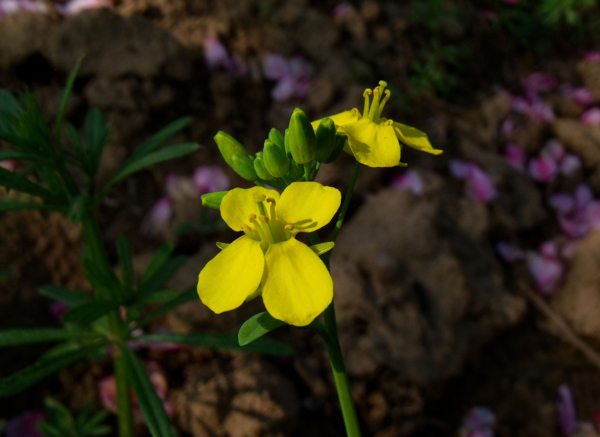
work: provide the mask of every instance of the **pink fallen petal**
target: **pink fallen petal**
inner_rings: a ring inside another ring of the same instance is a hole
[[[541,72],[537,72],[530,75],[526,78],[521,81],[522,86],[526,92],[526,95],[531,98],[539,93],[544,93],[552,91],[557,86],[557,82],[555,78],[551,75],[546,73]]]
[[[577,156],[569,154],[567,154],[559,165],[559,172],[564,175],[568,176],[574,173],[582,167],[581,159]]]
[[[479,11],[481,17],[491,22],[496,22],[498,19],[498,14],[495,12],[491,10],[487,9],[483,10]]]
[[[587,230],[593,230],[600,229],[600,201],[594,201],[588,204],[583,213],[585,218],[584,219],[587,226]]]
[[[572,393],[568,385],[564,384],[558,388],[558,395],[557,408],[559,429],[564,436],[568,437],[574,434],[577,422],[576,419],[576,411]]]
[[[200,195],[220,191],[226,191],[230,189],[230,180],[226,173],[218,166],[201,166],[196,169],[193,176],[194,183],[197,188]]]
[[[148,229],[150,233],[155,233],[158,231],[167,227],[170,221],[173,214],[173,209],[171,200],[167,197],[163,197],[153,206],[149,214],[149,220],[148,224],[150,229]]]
[[[554,139],[548,141],[542,150],[542,154],[550,156],[557,164],[563,160],[565,156],[565,152],[564,147],[558,140]]]
[[[421,177],[417,171],[411,169],[394,177],[391,184],[392,188],[410,190],[414,195],[419,196],[423,194],[424,190],[424,185]]]
[[[595,100],[593,93],[586,87],[578,87],[574,88],[568,85],[561,88],[564,95],[578,105],[582,107],[587,107],[593,104]]]
[[[574,197],[566,193],[555,193],[550,196],[549,201],[550,205],[560,214],[564,215],[572,212],[575,208],[575,201]]]
[[[214,36],[210,36],[205,39],[203,43],[204,47],[204,53],[206,64],[209,69],[213,70],[221,67],[225,67],[229,62],[229,55],[227,50],[223,44]]]
[[[290,66],[288,62],[283,56],[279,55],[268,55],[263,59],[262,64],[263,73],[265,77],[271,80],[278,80],[283,78],[291,73]]]
[[[26,411],[12,419],[6,424],[5,433],[5,437],[44,437],[44,435],[37,431],[36,426],[38,423],[44,420],[44,413],[40,411]]]
[[[559,224],[562,231],[568,238],[575,239],[580,238],[587,234],[588,228],[585,223],[578,216],[572,217],[558,216]]]
[[[522,97],[518,96],[513,96],[511,99],[511,106],[514,111],[521,113],[529,113],[531,106],[530,102],[526,99]]]
[[[527,256],[527,264],[536,284],[537,288],[542,294],[547,295],[551,294],[557,286],[564,272],[564,265],[560,260],[553,258],[548,258],[539,254],[531,251]]]
[[[478,406],[470,409],[467,414],[463,417],[462,422],[462,428],[470,433],[478,429],[490,427],[494,426],[496,419],[494,414],[489,408],[485,407]]]
[[[497,196],[497,192],[494,183],[489,175],[477,166],[473,166],[470,171],[467,177],[468,187],[467,191],[470,198],[481,203],[487,203],[492,200]]]
[[[540,244],[540,252],[544,257],[558,259],[559,255],[558,247],[557,246],[555,242],[551,241],[546,241]]]
[[[61,5],[57,5],[56,9],[60,14],[68,16],[77,14],[85,10],[91,9],[95,9],[112,8],[113,6],[112,2],[108,0],[72,0],[65,4]]]
[[[227,72],[231,75],[235,77],[241,78],[245,78],[248,76],[250,69],[248,65],[240,55],[236,53],[231,56],[225,63],[224,67]]]
[[[49,11],[47,5],[43,3],[38,1],[28,0],[4,0],[0,2],[0,17],[6,15],[19,12],[48,13]]]
[[[567,242],[563,247],[560,254],[563,259],[569,260],[573,258],[576,252],[577,245],[573,242]]]
[[[514,263],[522,260],[526,257],[524,251],[509,242],[501,241],[496,244],[496,249],[499,254],[506,262],[510,263]]]
[[[458,179],[466,179],[469,173],[471,164],[466,161],[457,159],[451,159],[449,163],[449,168],[452,175],[453,176]]]
[[[523,170],[525,170],[525,166],[527,158],[526,152],[518,145],[513,143],[510,143],[505,146],[504,151],[504,156],[508,161],[512,165],[516,168]]]
[[[299,77],[301,78],[297,78],[296,82],[295,97],[300,99],[304,99],[308,93],[310,89],[311,83],[311,79],[308,77]]]
[[[537,181],[541,182],[546,183],[553,181],[556,176],[558,168],[556,163],[550,156],[546,155],[542,155],[537,158],[532,159],[529,164],[528,168],[528,172],[531,177]]]
[[[600,108],[596,107],[593,107],[584,112],[580,117],[579,120],[582,124],[589,125],[599,125],[600,123]]]
[[[530,107],[529,114],[531,118],[539,122],[551,122],[555,120],[555,115],[553,109],[541,100],[535,100]]]
[[[501,132],[506,138],[510,138],[516,133],[517,129],[517,122],[515,118],[511,116],[508,116],[503,122],[501,126]]]
[[[59,321],[61,320],[63,315],[68,311],[70,307],[66,304],[62,302],[55,302],[50,305],[50,312],[53,317],[57,320]]]
[[[342,19],[346,17],[353,10],[353,6],[347,3],[342,3],[337,6],[333,9],[332,14],[335,19]]]
[[[113,413],[117,413],[117,405],[116,398],[117,400],[116,387],[116,381],[115,377],[111,375],[103,378],[99,381],[99,389],[100,399],[102,404],[104,408]]]
[[[14,172],[16,170],[18,163],[16,160],[8,160],[6,161],[1,161],[0,163],[0,167],[5,169],[9,171],[13,171]]]
[[[594,62],[600,62],[600,52],[598,51],[586,51],[583,56],[583,59],[586,60]]]
[[[575,204],[576,208],[582,210],[588,206],[592,202],[594,198],[593,193],[589,185],[582,183],[577,186],[574,193]]]
[[[297,88],[297,81],[294,76],[288,75],[280,79],[272,90],[271,93],[273,100],[281,102],[282,101],[287,101],[295,95]]]

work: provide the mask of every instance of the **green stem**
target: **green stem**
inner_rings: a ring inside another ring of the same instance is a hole
[[[313,181],[315,180],[318,173],[322,164],[321,162],[317,162],[313,173],[310,180]]]
[[[324,328],[320,325],[313,327],[325,342],[329,355],[337,391],[348,437],[360,437],[361,435],[358,419],[352,396],[349,382],[339,341],[335,311],[335,305],[333,299],[331,303],[324,312],[324,317],[325,321]],[[354,189],[361,165],[357,161],[340,212],[330,241],[335,241],[338,236],[353,194]],[[308,234],[311,244],[317,244],[320,240],[316,233]],[[329,271],[331,251],[323,255],[322,258]]]
[[[114,350],[113,363],[117,389],[117,402],[119,437],[135,437],[135,430],[133,418],[133,412],[130,388],[126,371],[126,365],[122,355],[121,347],[115,345]]]
[[[311,168],[310,164],[304,164],[304,175],[305,181],[310,181]]]

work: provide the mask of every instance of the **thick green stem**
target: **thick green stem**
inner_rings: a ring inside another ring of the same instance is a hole
[[[130,390],[124,361],[122,357],[122,352],[119,344],[125,331],[122,320],[117,312],[108,315],[108,323],[110,334],[116,342],[113,343],[114,352],[113,359],[115,379],[116,378],[119,437],[135,437],[135,432],[133,418],[133,413]],[[101,269],[109,271],[111,270],[109,259],[102,241],[102,236],[95,219],[93,211],[87,210],[82,220],[84,238],[87,247],[94,261],[99,263]],[[112,296],[101,296],[106,299]]]
[[[121,347],[114,346],[114,350],[113,361],[117,392],[117,402],[119,437],[135,437],[135,431],[133,419],[133,411],[131,399],[131,394],[124,359],[123,359]]]
[[[325,322],[324,329],[315,329],[323,339],[326,345],[329,355],[337,391],[348,437],[360,437],[361,435],[358,419],[352,396],[349,382],[339,341],[336,319],[334,299],[327,308],[324,313]],[[339,214],[331,240],[334,241],[337,239],[353,194],[354,189],[361,165],[357,161],[355,166],[342,207]],[[316,232],[308,235],[311,244],[316,244],[320,241]],[[329,271],[331,251],[323,255],[322,258]]]

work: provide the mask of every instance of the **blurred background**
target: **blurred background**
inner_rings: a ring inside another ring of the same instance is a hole
[[[107,248],[123,235],[133,243],[136,269],[142,270],[157,247],[169,240],[189,260],[172,282],[175,289],[193,286],[203,265],[217,253],[216,241],[231,241],[235,236],[213,212],[201,208],[200,194],[250,185],[225,165],[212,138],[219,129],[231,134],[251,152],[260,150],[271,126],[284,131],[294,107],[303,108],[313,120],[361,105],[363,91],[386,79],[392,94],[385,116],[423,130],[444,154],[436,158],[403,148],[404,168],[363,170],[332,260],[340,336],[365,436],[598,436],[600,416],[600,231],[600,43],[600,11],[595,0],[435,0],[346,2],[297,0],[97,0],[52,1],[0,0],[0,88],[34,93],[47,120],[54,119],[68,73],[81,55],[85,57],[66,116],[78,128],[90,107],[102,110],[115,132],[103,156],[98,180],[107,180],[137,146],[159,128],[180,117],[192,116],[191,127],[174,140],[199,142],[199,153],[136,174],[102,204],[100,222]],[[345,436],[325,348],[312,332],[283,328],[272,335],[297,349],[293,357],[281,358],[189,347],[148,348],[140,352],[181,437]],[[36,293],[38,288],[49,283],[88,290],[80,261],[81,231],[58,213],[29,211],[0,214],[0,266],[12,272],[0,280],[0,328],[59,326],[61,309]],[[76,412],[89,400],[109,410],[115,410],[110,361],[75,366],[17,396],[0,399],[0,416],[13,424],[13,437],[35,437],[24,426],[39,420],[45,396],[52,396]],[[198,301],[187,304],[154,323],[150,330],[172,332],[236,332],[245,320],[262,309],[260,299],[229,313],[215,316]],[[44,348],[3,349],[0,355],[0,376],[5,376],[31,362]],[[317,181],[345,190],[354,163],[351,156],[322,168]],[[14,171],[20,162],[5,161],[1,165]]]

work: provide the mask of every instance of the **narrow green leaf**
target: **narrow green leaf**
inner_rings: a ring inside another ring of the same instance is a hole
[[[64,208],[60,207],[60,206],[41,203],[30,202],[8,201],[0,201],[0,212],[2,212],[28,210],[55,211],[64,212]]]
[[[23,177],[18,174],[0,167],[0,186],[2,186],[19,191],[47,200],[55,200],[54,196],[51,192],[40,186],[30,181],[25,177]]]
[[[129,160],[111,180],[106,186],[112,186],[134,173],[142,170],[156,164],[188,155],[198,150],[200,146],[196,143],[183,143],[181,144],[173,145],[145,155],[133,160]]]
[[[129,160],[134,160],[151,152],[167,141],[186,127],[191,123],[191,117],[183,117],[171,123],[162,129],[144,142],[134,153]]]
[[[122,305],[118,302],[112,301],[97,301],[83,304],[71,309],[64,314],[63,321],[67,323],[75,322],[86,323],[90,323],[107,314],[118,309]]]
[[[43,287],[38,290],[39,294],[54,300],[65,303],[70,306],[77,306],[85,303],[91,300],[90,294],[82,291],[76,290],[69,290],[63,287],[53,285],[49,285]]]
[[[122,279],[123,283],[128,290],[132,290],[134,283],[134,275],[133,256],[131,247],[129,243],[126,238],[120,237],[117,241],[117,251],[119,256],[120,264],[122,271]]]
[[[247,345],[271,331],[286,325],[285,322],[275,319],[267,312],[262,312],[248,319],[241,327],[238,334],[238,340],[240,345],[243,346]]]
[[[141,278],[141,283],[145,282],[157,272],[169,259],[174,249],[174,245],[171,243],[166,243],[159,248],[154,255],[151,260]]]
[[[140,409],[144,417],[149,430],[153,437],[171,437],[171,432],[170,422],[162,402],[159,398],[153,385],[147,373],[142,364],[130,347],[123,345],[122,351],[130,383],[136,395]]]
[[[190,334],[153,334],[143,335],[132,338],[132,341],[136,341],[180,344],[184,345],[211,348],[234,349],[251,352],[280,356],[293,354],[293,348],[287,344],[268,338],[258,339],[251,344],[244,346],[240,345],[236,334],[209,334],[194,333]]]
[[[158,319],[167,313],[171,311],[179,306],[198,298],[196,288],[195,286],[187,290],[182,293],[176,298],[157,309],[146,316],[141,320],[137,323],[137,327],[142,327]]]
[[[0,150],[0,161],[15,160],[34,161],[40,158],[39,156],[32,154],[23,153],[23,152],[15,150]]]
[[[170,259],[159,269],[151,276],[141,283],[138,289],[138,293],[141,295],[157,291],[164,286],[167,281],[172,278],[179,269],[184,265],[187,260],[184,256],[177,256]]]
[[[86,143],[90,153],[99,157],[99,154],[110,139],[111,132],[110,125],[104,121],[102,113],[99,109],[93,108],[88,113],[84,123],[84,127],[86,138]]]
[[[38,329],[18,329],[4,330],[0,331],[0,348],[25,344],[48,342],[67,340],[77,340],[98,338],[98,334],[93,332],[81,331],[71,331],[64,329],[40,328]]]
[[[20,392],[59,370],[85,358],[91,353],[107,344],[106,342],[99,342],[96,344],[62,354],[41,358],[32,365],[14,373],[6,378],[0,379],[0,397],[10,396]]]
[[[73,89],[74,84],[82,63],[82,56],[77,61],[68,78],[66,86],[62,96],[60,104],[58,109],[57,116],[55,122],[55,134],[58,141],[62,133],[62,127],[68,103],[71,94]]]
[[[315,254],[319,256],[333,249],[333,248],[335,244],[334,242],[323,242],[325,243],[321,243],[314,245],[310,246],[310,248]]]
[[[160,290],[148,293],[147,293],[142,296],[139,303],[149,304],[147,303],[157,303],[162,304],[167,303],[171,301],[179,296],[179,292],[175,290]]]

